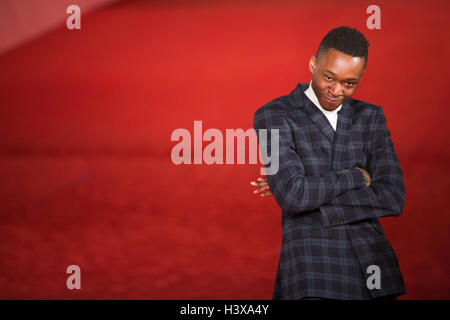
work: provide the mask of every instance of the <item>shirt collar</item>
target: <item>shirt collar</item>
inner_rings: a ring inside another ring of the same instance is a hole
[[[323,113],[328,114],[332,114],[336,113],[342,108],[342,104],[334,110],[333,111],[329,111],[325,109],[321,106],[315,93],[311,86],[312,80],[311,80],[309,84],[309,86],[304,92],[307,97],[313,102],[316,107],[320,109]]]

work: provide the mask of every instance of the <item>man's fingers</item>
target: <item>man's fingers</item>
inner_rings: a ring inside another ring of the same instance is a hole
[[[265,182],[255,182],[253,181],[249,183],[253,186],[262,187],[268,186],[268,183],[264,181]]]
[[[258,193],[264,191],[264,190],[268,190],[270,188],[267,186],[263,186],[265,187],[259,187],[256,191],[255,189],[254,193]]]
[[[253,193],[256,194],[261,193],[262,198],[263,197],[272,195],[266,177],[260,177],[256,179],[258,181],[251,181],[250,184],[257,187],[257,190],[254,190]]]
[[[251,181],[250,184],[254,186],[264,186],[268,185],[268,182],[266,181],[262,181],[254,182],[256,181]]]
[[[261,197],[264,197],[272,195],[273,194],[269,191],[267,191],[263,193],[262,192]]]
[[[268,183],[266,182],[262,182],[257,185],[261,188],[264,187],[268,187]]]

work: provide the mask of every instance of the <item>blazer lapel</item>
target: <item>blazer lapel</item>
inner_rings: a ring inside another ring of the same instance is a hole
[[[345,157],[347,154],[347,142],[351,132],[353,110],[347,101],[343,104],[341,110],[338,111],[338,117],[336,131],[333,128],[326,117],[303,92],[308,88],[309,83],[299,83],[289,96],[290,102],[295,106],[292,110],[294,116],[298,116],[297,107],[304,107],[311,120],[320,130],[329,141],[332,146],[332,170],[340,170],[345,161]]]
[[[306,95],[304,92],[308,87],[310,83],[299,83],[289,96],[290,101],[294,107],[292,110],[294,117],[299,115],[297,107],[304,108],[312,122],[317,126],[329,141],[330,145],[333,144],[334,138],[334,130],[326,117],[314,104]]]
[[[309,114],[309,116],[312,121],[321,131],[327,138],[330,142],[331,143],[333,143],[335,133],[333,128],[328,120],[324,114],[315,106],[313,102],[306,97],[306,95],[305,94],[306,99],[305,100],[305,109]]]
[[[332,165],[333,170],[341,170],[345,160],[345,155],[347,155],[347,142],[351,133],[353,110],[347,100],[342,106],[341,110],[338,111],[338,115],[337,126],[334,136],[333,150]]]

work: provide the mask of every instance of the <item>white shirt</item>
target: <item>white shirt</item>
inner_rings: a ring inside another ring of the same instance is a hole
[[[322,112],[326,117],[329,121],[334,130],[336,131],[337,122],[338,116],[337,112],[342,108],[342,104],[338,106],[335,110],[331,111],[329,111],[325,109],[321,106],[315,93],[313,89],[312,90],[311,81],[310,80],[310,84],[307,90],[304,92],[307,97],[311,100],[318,109],[322,111]]]

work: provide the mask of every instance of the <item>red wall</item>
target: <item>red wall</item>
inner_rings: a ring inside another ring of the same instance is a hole
[[[260,199],[254,196],[249,182],[258,176],[260,165],[174,165],[169,157],[172,148],[171,133],[178,128],[186,128],[192,133],[194,120],[203,120],[203,129],[251,128],[254,111],[268,101],[292,91],[296,84],[311,80],[307,64],[323,36],[334,26],[349,25],[360,29],[369,39],[370,51],[367,70],[355,97],[382,106],[405,177],[406,205],[401,217],[381,219],[386,235],[397,254],[407,287],[406,299],[450,299],[449,260],[449,213],[446,204],[450,179],[446,166],[450,157],[448,144],[449,92],[446,77],[449,72],[449,26],[447,22],[448,1],[379,1],[382,30],[368,30],[365,24],[369,2],[359,1],[234,1],[230,2],[136,1],[121,2],[82,16],[82,30],[70,31],[62,24],[49,32],[0,56],[0,267],[0,298],[20,298],[271,299],[281,239],[280,210],[272,198]],[[82,272],[82,290],[66,289],[66,267],[72,264],[80,265]]]
[[[78,5],[83,15],[103,5],[116,1],[118,0],[22,0],[2,0],[0,3],[0,53],[11,49],[36,37],[38,37],[58,26],[64,25],[67,18],[70,14],[66,14],[67,7],[71,5]]]

